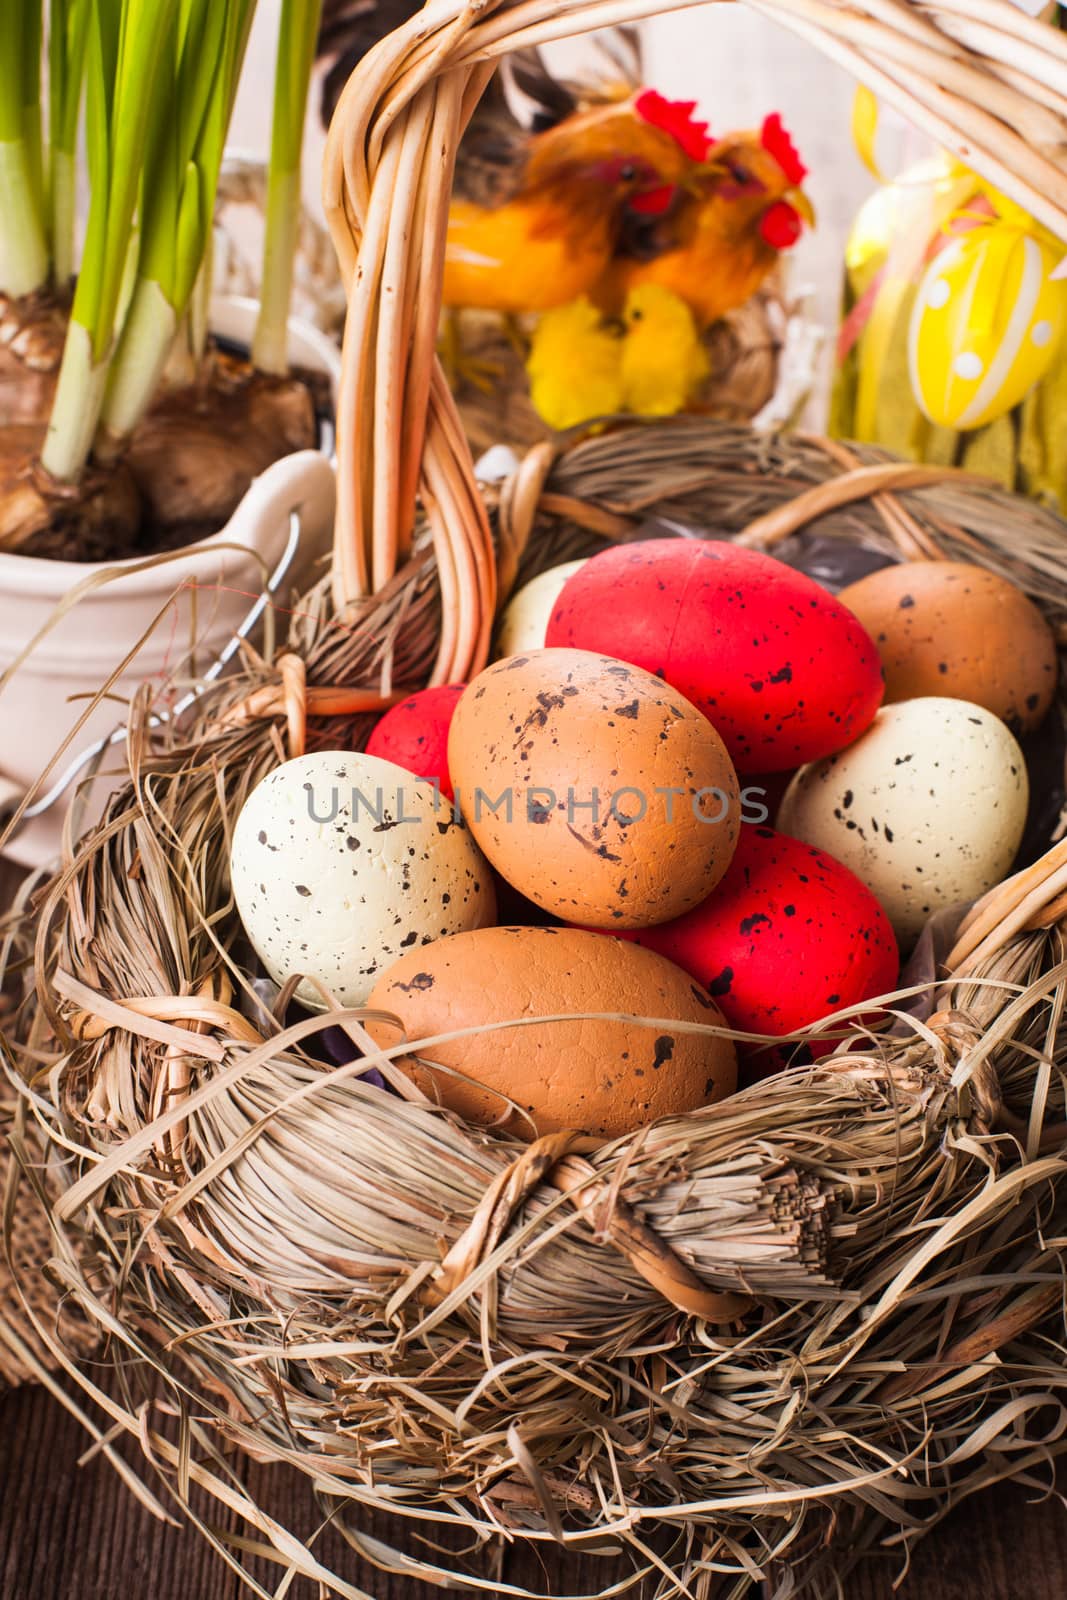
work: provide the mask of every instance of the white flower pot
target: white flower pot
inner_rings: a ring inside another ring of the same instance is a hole
[[[171,562],[136,572],[139,562],[69,563],[0,552],[0,671],[6,670],[52,615],[67,593],[94,573],[106,570],[122,574],[85,597],[48,633],[0,690],[0,808],[8,815],[31,783],[46,774],[42,794],[84,749],[110,734],[124,719],[121,704],[146,678],[164,678],[182,659],[195,638],[199,667],[209,666],[244,621],[263,586],[264,567],[273,573],[287,548],[292,511],[300,515],[301,543],[279,593],[279,604],[310,579],[312,566],[329,549],[335,505],[335,469],[323,453],[307,449],[280,460],[255,479],[227,525]],[[22,824],[4,852],[26,866],[40,866],[56,856],[73,787],[45,813]],[[328,373],[336,396],[340,353],[324,335],[295,319],[289,323],[289,352],[293,363]],[[249,344],[258,310],[254,301],[220,296],[212,306],[212,326],[219,335]],[[173,604],[117,680],[110,699],[99,704],[62,757],[55,754],[96,692],[173,598]],[[93,784],[91,810],[98,814],[122,764],[121,744],[104,759],[105,772]]]

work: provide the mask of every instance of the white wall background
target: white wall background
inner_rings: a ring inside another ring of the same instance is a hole
[[[875,184],[852,145],[851,126],[855,81],[808,43],[742,5],[716,5],[660,17],[647,25],[645,51],[648,80],[672,97],[697,98],[715,134],[758,123],[769,111],[780,111],[811,174],[805,183],[816,208],[818,227],[807,233],[792,255],[793,285],[812,288],[817,318],[832,328],[837,316],[844,245],[854,215]],[[927,147],[924,140],[886,111],[879,132],[879,158],[884,170],[893,173]]]

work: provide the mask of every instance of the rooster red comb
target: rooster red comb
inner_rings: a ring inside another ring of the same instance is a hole
[[[779,164],[787,180],[792,184],[799,185],[807,175],[808,171],[784,125],[780,113],[774,113],[767,116],[762,126],[761,143]]]
[[[634,100],[634,111],[645,122],[662,130],[672,137],[691,160],[703,162],[712,143],[707,123],[696,121],[693,116],[696,106],[696,101],[671,101],[653,89],[643,89]]]

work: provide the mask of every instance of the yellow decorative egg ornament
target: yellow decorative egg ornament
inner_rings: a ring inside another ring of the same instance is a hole
[[[1064,253],[1015,221],[1001,218],[963,232],[936,255],[923,274],[910,322],[909,357],[911,380],[917,404],[931,423],[960,430],[977,429],[1010,412],[1048,371],[1059,348],[1067,321],[1067,283],[1052,277]]]

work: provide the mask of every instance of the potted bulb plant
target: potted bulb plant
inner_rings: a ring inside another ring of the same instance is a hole
[[[15,10],[15,37],[0,55],[0,703],[1,770],[9,799],[39,776],[84,712],[83,699],[150,635],[112,690],[116,697],[183,658],[194,637],[200,661],[225,642],[287,542],[291,510],[301,515],[300,565],[324,548],[333,518],[333,469],[320,451],[311,370],[335,382],[338,352],[320,334],[287,318],[298,216],[300,146],[320,5],[286,0],[281,8],[261,306],[211,298],[213,215],[219,170],[257,0],[27,0]],[[80,257],[75,255],[76,148],[83,105],[89,198]],[[54,821],[20,831],[8,847],[19,859],[37,861],[58,836]],[[84,744],[113,727],[122,712],[111,697],[77,731]],[[84,595],[35,643],[75,585]],[[232,351],[233,340],[251,347],[251,361]]]

